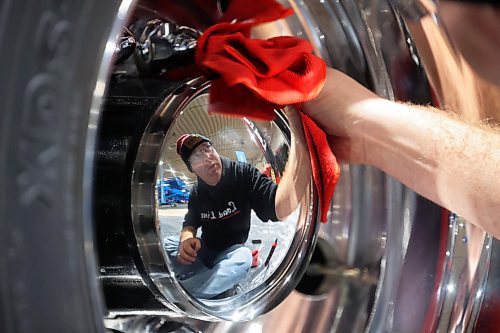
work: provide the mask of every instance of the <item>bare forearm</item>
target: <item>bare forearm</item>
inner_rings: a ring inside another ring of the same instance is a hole
[[[500,239],[500,153],[500,136],[499,132],[470,125],[452,118],[440,111],[425,110],[421,107],[405,105],[375,98],[363,101],[354,106],[361,117],[359,131],[353,134],[362,140],[365,153],[366,163],[376,166],[399,180],[420,194],[453,211]]]
[[[411,106],[385,100],[377,96],[343,73],[328,68],[325,88],[315,100],[304,104],[304,110],[330,135],[332,150],[339,160],[355,163],[371,164],[393,176],[420,194],[463,216],[471,222],[500,238],[500,223],[497,219],[500,214],[500,133],[471,126],[451,118],[442,111],[428,111],[423,107]]]
[[[290,152],[283,176],[280,182],[277,190],[275,203],[276,215],[279,220],[284,220],[297,208],[304,195],[310,181],[311,173],[311,169],[310,160],[301,123],[299,113],[289,114],[295,110],[291,110],[288,114],[292,131]]]

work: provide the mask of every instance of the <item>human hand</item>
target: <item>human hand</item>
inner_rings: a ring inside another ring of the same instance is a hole
[[[197,238],[194,237],[186,239],[180,243],[177,256],[177,261],[182,264],[187,265],[192,263],[196,260],[197,254],[201,247],[201,241]]]
[[[298,141],[302,145],[306,146],[305,137],[303,131],[303,127],[302,120],[300,115],[300,111],[294,107],[288,106],[283,109],[285,115],[288,121],[291,131],[292,137]]]
[[[337,70],[329,68],[327,68],[326,79],[325,85],[318,97],[311,101],[304,103],[303,107],[303,111],[308,115],[326,132],[331,148],[337,159],[344,162],[357,163],[366,163],[365,134],[362,127],[364,118],[370,113],[370,109],[377,101],[382,99],[348,76]]]

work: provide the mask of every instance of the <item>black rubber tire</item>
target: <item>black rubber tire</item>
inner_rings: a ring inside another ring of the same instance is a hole
[[[89,210],[84,201],[84,160],[90,105],[103,53],[120,1],[76,0],[1,0],[0,5],[0,151],[0,332],[73,332],[103,332],[103,307],[95,273],[96,265],[92,248],[91,231]]]

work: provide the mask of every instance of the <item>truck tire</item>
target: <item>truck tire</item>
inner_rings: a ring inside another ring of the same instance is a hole
[[[90,183],[85,181],[91,169],[86,154],[87,142],[93,142],[89,129],[89,112],[106,44],[121,1],[73,0],[29,0],[23,1],[5,0],[0,3],[0,79],[0,332],[104,332],[102,302],[95,272],[96,266],[90,218]]]

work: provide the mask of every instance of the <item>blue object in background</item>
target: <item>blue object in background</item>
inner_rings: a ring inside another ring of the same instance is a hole
[[[236,150],[235,152],[237,160],[241,162],[247,162],[246,156],[244,152],[242,151],[240,151]]]
[[[175,206],[179,203],[185,203],[189,201],[189,192],[187,189],[186,183],[178,177],[171,177],[173,178],[162,179],[157,181],[157,187],[160,205],[168,205]]]

